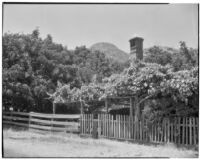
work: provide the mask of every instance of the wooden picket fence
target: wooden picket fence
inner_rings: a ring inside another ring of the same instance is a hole
[[[126,140],[130,140],[143,142],[160,143],[174,143],[184,145],[198,145],[199,141],[199,123],[198,118],[187,117],[183,118],[182,117],[170,118],[165,118],[161,121],[152,123],[150,123],[146,120],[144,118],[137,123],[129,116],[125,115],[120,115],[100,114],[96,115],[90,114],[75,115],[49,114],[45,114],[30,112],[32,113],[16,112],[3,112],[3,125],[7,124],[25,127],[33,131],[48,132],[67,132],[80,133],[85,136],[91,136],[95,137],[117,139]]]
[[[90,114],[82,114],[80,120],[80,131],[81,135],[85,136],[89,136],[115,139],[130,140],[142,142],[157,143],[174,143],[182,145],[198,145],[199,140],[198,138],[199,134],[198,131],[199,129],[198,118],[187,117],[183,118],[181,117],[169,118],[165,118],[161,121],[152,123],[150,123],[142,117],[142,120],[137,123],[134,122],[130,116],[124,115],[115,115],[115,116],[108,114],[100,114],[96,115]]]
[[[45,132],[49,131],[50,132],[69,132],[78,133],[79,131],[79,121],[80,115],[74,115],[50,114],[36,113],[32,112],[28,113],[20,112],[3,112],[3,125],[6,124],[20,126],[25,127],[32,131],[36,131]]]

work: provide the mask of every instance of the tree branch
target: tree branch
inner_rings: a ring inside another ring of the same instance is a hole
[[[154,94],[152,95],[150,95],[146,97],[139,101],[138,105],[142,103],[146,100],[156,95]]]

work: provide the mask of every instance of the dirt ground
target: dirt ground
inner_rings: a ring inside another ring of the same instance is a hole
[[[10,129],[3,129],[3,143],[4,157],[65,157],[124,157],[158,157],[181,158],[198,158],[198,151],[177,148],[173,145],[167,145],[163,146],[161,145],[157,146],[153,145],[141,145],[132,143],[124,142],[112,141],[114,140],[99,139],[95,140],[90,138],[81,138],[77,135],[71,134],[42,134],[25,131],[17,131]]]

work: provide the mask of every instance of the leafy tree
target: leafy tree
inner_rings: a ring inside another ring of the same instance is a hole
[[[168,64],[173,66],[174,70],[175,71],[187,69],[190,69],[195,66],[198,66],[198,53],[196,49],[189,49],[186,45],[186,43],[181,41],[180,44],[180,49],[178,50],[171,48],[155,46],[150,48],[147,50],[146,55],[144,59],[145,62],[153,63],[157,63],[162,65],[166,65]]]
[[[149,48],[146,55],[147,55],[144,60],[146,62],[153,63],[157,63],[163,65],[171,64],[172,60],[172,54],[166,50],[164,50],[160,47],[156,46],[151,47],[153,48]]]

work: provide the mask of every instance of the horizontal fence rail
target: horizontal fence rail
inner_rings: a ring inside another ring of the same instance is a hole
[[[199,128],[199,124],[198,118],[187,117],[183,118],[179,117],[171,118],[164,118],[162,121],[151,123],[143,118],[136,123],[132,118],[126,115],[120,115],[100,114],[96,115],[90,114],[82,114],[80,120],[80,134],[84,136],[99,137],[117,139],[128,140],[132,140],[141,142],[160,143],[173,143],[183,145],[198,145],[199,140],[198,138],[199,134],[198,132]]]
[[[80,115],[72,115],[66,114],[68,115],[58,114],[45,114],[32,112],[28,113],[18,112],[3,112],[3,124],[7,124],[25,127],[29,128],[29,130],[36,131],[42,131],[61,132],[68,132],[79,133],[79,127],[80,129],[79,121]]]

